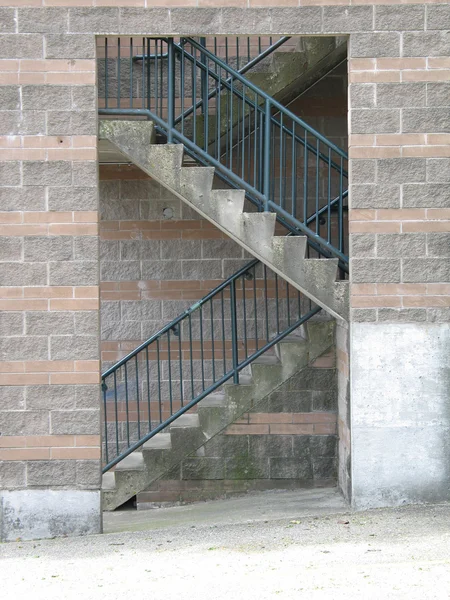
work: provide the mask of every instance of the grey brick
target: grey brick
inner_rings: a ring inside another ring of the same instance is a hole
[[[424,309],[413,308],[409,309],[402,309],[380,308],[378,311],[378,320],[381,322],[422,322],[426,321],[427,317],[427,311]]]
[[[83,111],[96,111],[96,106],[97,98],[95,93],[96,89],[94,85],[85,85],[81,86],[72,86],[72,102],[71,106],[72,110]]]
[[[447,207],[450,196],[450,184],[403,184],[403,207],[407,208],[428,207],[432,208],[439,207]],[[429,165],[428,176],[440,177],[441,174],[438,168],[432,170]]]
[[[100,260],[113,261],[118,261],[120,258],[119,245],[119,241],[111,240],[100,240],[99,246],[100,256]]]
[[[73,163],[73,178],[72,182],[74,186],[79,187],[92,187],[97,188],[98,182],[98,166],[97,161],[78,161]]]
[[[95,360],[99,358],[99,346],[97,336],[93,335],[76,336],[66,335],[52,335],[50,338],[50,356],[51,360]]]
[[[146,260],[159,260],[160,256],[160,240],[127,240],[120,242],[120,256],[121,260],[137,260],[141,259]]]
[[[75,404],[75,386],[57,385],[37,385],[35,386],[28,386],[25,391],[26,399],[26,404],[27,410],[36,410],[45,411],[50,410],[73,409]]]
[[[22,256],[23,242],[22,238],[16,237],[2,237],[0,240],[0,261],[22,261]]]
[[[47,411],[30,411],[2,411],[0,414],[0,421],[2,424],[1,434],[5,436],[40,435],[44,435],[49,433],[49,415]]]
[[[375,108],[375,91],[376,87],[375,84],[359,84],[353,83],[349,85],[350,103],[350,108],[354,109],[357,108]]]
[[[320,33],[323,28],[321,7],[279,8],[270,9],[270,14],[272,21],[272,33],[290,33],[294,34],[309,33]],[[244,33],[250,32],[246,27],[246,22],[245,11],[237,9],[223,9],[223,27],[225,28],[227,18],[232,14],[235,20],[241,24],[236,26]]]
[[[0,135],[40,135],[45,134],[46,130],[45,123],[45,112],[41,111],[0,111]]]
[[[450,83],[446,82],[431,82],[427,84],[427,106],[431,107],[436,106],[448,107],[448,100],[450,96]]]
[[[181,262],[172,260],[155,260],[151,261],[142,261],[142,279],[160,279],[165,280],[178,279],[182,279],[181,266]]]
[[[333,457],[337,456],[337,440],[336,436],[328,435],[321,435],[317,436],[310,436],[310,449],[312,457],[321,457]]]
[[[131,320],[144,321],[160,319],[162,314],[161,309],[161,301],[157,300],[143,300],[139,301],[121,301],[121,308],[122,318],[125,320]]]
[[[0,411],[8,410],[9,411],[22,411],[25,407],[25,387],[19,386],[2,386],[2,392],[0,395]]]
[[[394,158],[392,159],[381,159],[377,161],[377,178],[378,182],[383,183],[390,184],[410,182],[421,182],[425,181],[426,173],[426,160],[421,158]]]
[[[350,116],[350,125],[352,134],[389,133],[396,133],[400,131],[400,110],[376,109],[364,109],[362,110],[356,109],[351,111]]]
[[[225,459],[225,479],[265,479],[270,477],[270,467],[268,458],[262,458],[243,455],[239,455],[231,457]]]
[[[139,202],[135,200],[131,201],[124,200],[117,198],[109,197],[106,201],[102,198],[103,194],[102,193],[100,205],[100,218],[105,221],[112,220],[139,220],[140,216],[139,208]]]
[[[427,256],[445,256],[450,257],[450,233],[427,233]]]
[[[183,460],[182,466],[183,480],[214,479],[224,479],[225,467],[225,459],[222,457],[191,457]]]
[[[427,6],[427,30],[450,30],[450,12],[449,7],[447,3]]]
[[[403,55],[406,56],[413,57],[448,56],[450,53],[450,32],[446,31],[445,32],[427,31],[428,32],[406,33],[403,34]]]
[[[40,7],[38,8],[20,8],[18,11],[18,28],[20,33],[63,33],[68,31],[68,11],[62,8]]]
[[[170,259],[200,259],[202,250],[201,243],[197,240],[188,240],[181,239],[177,240],[161,240],[161,258],[165,260]]]
[[[371,234],[357,234],[355,233],[350,235],[350,257],[375,257],[375,235]]]
[[[126,321],[128,322],[118,322],[110,324],[102,325],[102,340],[131,340],[136,341],[141,339],[141,326],[140,322]]]
[[[67,187],[63,188],[59,187],[48,187],[48,209],[52,211],[92,211],[97,210],[98,206],[97,190],[95,188],[73,187]]]
[[[352,184],[356,184],[360,183],[362,184],[375,183],[376,177],[376,167],[377,161],[373,160],[361,159],[355,159],[350,161],[350,165],[349,169],[350,173],[349,182]]]
[[[47,135],[96,135],[97,129],[96,114],[92,111],[73,111],[69,112],[65,111],[52,110],[47,113]]]
[[[446,323],[450,321],[450,308],[429,308],[427,311],[427,322],[442,322]]]
[[[100,488],[101,482],[101,466],[100,461],[92,460],[78,460],[76,463],[76,482],[78,486],[93,488],[95,489]]]
[[[293,457],[293,445],[292,436],[288,435],[250,435],[248,440],[249,446],[249,454],[256,458],[261,457]]]
[[[377,313],[375,309],[351,309],[351,322],[377,322]]]
[[[58,185],[63,186],[70,185],[72,177],[72,163],[68,161],[52,161],[48,162],[40,161],[24,161],[23,166],[23,185],[36,185],[40,186],[45,185]]]
[[[352,279],[354,283],[363,283],[367,282],[372,283],[396,283],[400,282],[400,260],[386,259],[376,259],[357,258],[351,259]]]
[[[0,8],[0,33],[4,34],[5,33],[15,33],[16,31],[15,12],[14,8]]]
[[[351,190],[351,208],[400,208],[400,185],[391,186],[389,185],[383,185],[364,184],[360,185],[352,185]]]
[[[7,286],[38,286],[47,285],[47,268],[45,263],[30,263],[26,264],[16,263],[0,263],[0,285]]]
[[[79,311],[75,312],[75,333],[78,335],[92,335],[95,331],[99,331],[99,311],[94,310],[92,311]]]
[[[0,36],[0,55],[4,59],[38,59],[43,57],[43,39],[41,35],[35,34],[13,34],[11,35],[5,34]]]
[[[270,458],[270,479],[291,479],[308,480],[312,479],[312,474],[311,463],[306,460],[300,460],[297,458]]]
[[[91,409],[96,408],[97,410],[100,406],[100,385],[80,385],[72,386],[75,390],[75,404],[77,408],[82,408]]]
[[[220,260],[214,260],[204,259],[200,261],[193,261],[185,260],[181,261],[182,267],[182,279],[196,279],[200,280],[219,279],[222,277],[222,265]]]
[[[400,57],[400,34],[396,32],[381,33],[355,33],[350,37],[349,52],[349,57],[353,58],[362,57],[374,58],[379,57]],[[407,56],[411,55],[403,53]]]
[[[100,427],[99,410],[71,410],[51,411],[50,415],[51,425],[51,433],[55,435],[95,435],[100,433]]]
[[[434,108],[412,109],[404,109],[402,112],[402,131],[406,133],[412,132],[427,133],[435,133],[450,132],[450,111],[448,107],[446,108]]]
[[[25,313],[26,317],[25,321],[26,331],[25,329],[27,335],[49,335],[57,332],[60,334],[74,334],[74,313],[68,312],[40,311],[31,311]]]
[[[446,158],[440,159],[428,159],[427,164],[427,181],[435,183],[450,183],[450,159]]]
[[[414,30],[423,30],[425,22],[425,11],[424,6],[402,6],[395,5],[391,6],[375,6],[375,30],[401,31]]]
[[[5,312],[0,312],[0,330],[4,336],[19,336],[24,334],[24,313],[20,312]]]
[[[71,460],[50,460],[48,461],[29,461],[27,464],[27,480],[28,486],[37,486],[41,487],[46,486],[52,487],[65,486],[74,486],[76,477],[76,468],[75,461]]]
[[[95,46],[95,35],[51,34],[45,35],[45,58],[58,59],[91,59],[95,58],[96,51]]]
[[[33,189],[23,187],[17,188],[10,187],[0,188],[0,210],[5,211],[18,211],[22,210],[27,211],[40,211],[45,210],[45,188],[34,187]]]
[[[71,104],[71,86],[49,85],[26,85],[22,87],[22,108],[25,110],[70,110]],[[67,119],[69,115],[65,113]]]
[[[0,181],[2,185],[11,186],[20,186],[20,163],[12,161],[5,161],[0,163]]]
[[[34,336],[32,337],[12,336],[0,338],[0,353],[3,361],[26,360],[48,360],[48,341],[47,337],[40,337]]]
[[[294,435],[293,438],[293,453],[295,457],[303,462],[308,465],[310,464],[310,436],[304,435]]]
[[[335,458],[321,457],[317,457],[312,460],[313,474],[314,480],[331,479],[335,479],[337,475],[337,461]]]
[[[77,236],[73,238],[74,252],[74,256],[75,260],[98,260],[99,254],[99,239],[95,236]]]
[[[403,281],[407,283],[431,283],[446,282],[450,281],[450,261],[446,258],[423,258],[419,259],[405,259],[402,261]]]
[[[111,191],[114,193],[114,197],[120,198],[126,200],[151,200],[152,202],[160,197],[160,184],[153,180],[122,180],[120,183],[120,189],[117,185],[117,191]],[[102,182],[110,187],[115,183],[111,181]]]
[[[73,242],[71,237],[55,236],[42,237],[38,236],[30,236],[24,238],[24,260],[31,262],[36,262],[41,260],[56,261],[72,260],[73,256]]]
[[[81,261],[77,262],[73,261],[67,261],[65,262],[49,262],[49,281],[50,285],[65,286],[88,286],[97,285],[99,280],[98,273],[98,262]]]
[[[377,248],[376,252],[378,257],[386,258],[403,257],[420,257],[426,255],[426,234],[422,233],[405,233],[401,234],[377,234]]]
[[[3,110],[16,110],[20,108],[19,86],[11,85],[5,85],[0,88],[0,105]],[[0,24],[1,22],[1,16],[0,18]]]
[[[175,21],[170,22],[170,15],[168,10],[164,8],[159,8],[155,9],[149,8],[145,10],[137,8],[120,8],[120,30],[122,35],[132,34],[133,35],[141,33],[148,34],[149,30],[154,34],[167,34],[167,32],[177,32],[177,15],[175,14]],[[181,27],[180,32],[185,33],[184,27]],[[173,13],[177,9],[171,9]]]
[[[9,489],[22,488],[26,486],[26,463],[17,461],[11,462],[2,461],[4,462],[0,462],[0,487],[5,490]]]
[[[105,261],[100,265],[101,273],[101,281],[136,281],[141,279],[141,269],[139,261],[123,261],[121,262]],[[143,272],[142,277],[146,278]]]
[[[216,240],[204,240],[201,242],[202,248],[202,258],[217,258],[221,257],[228,258],[242,258],[242,248],[237,243],[232,240],[222,239]]]
[[[361,31],[367,32],[373,30],[373,6],[325,6],[323,14],[323,28],[322,33],[336,33],[334,34],[351,33]]]
[[[119,9],[111,7],[97,7],[93,8],[69,8],[69,31],[75,33],[119,33]]]
[[[164,300],[162,304],[162,311],[164,320],[171,320],[175,318],[189,307],[191,303],[189,300]]]
[[[337,389],[329,391],[312,391],[312,411],[336,411],[338,407]]]
[[[426,83],[412,83],[406,82],[404,83],[379,83],[376,87],[377,107],[384,108],[420,107],[426,105]]]
[[[248,264],[249,259],[222,259],[222,267],[223,271],[221,277],[227,278],[233,274],[242,267]],[[270,277],[270,272],[268,272],[268,276]]]
[[[102,325],[114,323],[121,320],[120,301],[101,301],[101,309],[100,313]]]
[[[282,385],[278,390],[270,395],[268,408],[268,412],[309,412],[312,408],[312,402],[313,392],[303,391],[301,393],[298,391],[290,391]]]

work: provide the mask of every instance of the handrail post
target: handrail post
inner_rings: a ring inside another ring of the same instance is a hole
[[[263,183],[264,207],[264,212],[269,212],[270,181],[270,161],[271,139],[271,108],[270,99],[266,97],[265,104],[264,140],[263,161],[264,166]]]
[[[175,120],[175,55],[174,42],[173,38],[168,38],[167,45],[168,43],[168,137],[168,143],[173,143],[173,132]]]
[[[208,103],[208,82],[207,73],[204,68],[201,71],[201,97],[202,101],[201,112],[203,115],[206,112]],[[200,57],[200,63],[206,66],[207,59],[205,54],[201,52]],[[199,43],[202,47],[206,47],[206,37],[199,37]]]
[[[232,279],[230,286],[230,297],[231,319],[232,352],[233,380],[235,384],[239,384],[238,357],[237,332],[236,298],[236,280]]]

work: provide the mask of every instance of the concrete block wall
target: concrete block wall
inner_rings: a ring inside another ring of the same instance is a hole
[[[251,410],[206,443],[196,454],[189,457],[165,476],[136,497],[137,509],[143,509],[180,502],[188,502],[229,496],[254,490],[289,489],[330,486],[336,485],[337,473],[337,410],[338,402],[334,347],[309,366],[301,370]]]

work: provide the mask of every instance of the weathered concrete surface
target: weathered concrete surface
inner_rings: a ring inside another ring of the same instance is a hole
[[[59,536],[72,536],[101,533],[102,528],[102,517],[100,507],[100,491],[66,490],[18,490],[6,491],[0,493],[0,511],[1,541],[13,541],[19,539],[29,540]]]
[[[351,325],[352,363],[351,376],[352,470],[352,499],[356,509],[384,506],[396,506],[408,503],[450,501],[450,323],[385,324],[355,323]]]
[[[40,542],[0,545],[0,567],[8,575],[2,578],[2,592],[5,598],[32,598],[36,600],[104,600],[142,597],[144,593],[158,599],[232,600],[243,597],[247,600],[286,599],[406,599],[411,600],[446,599],[450,590],[449,549],[450,505],[407,507],[358,513],[324,514],[305,509],[305,492],[288,502],[283,494],[263,493],[247,499],[247,508],[240,511],[233,500],[200,504],[197,516],[209,511],[209,520],[200,523],[191,512],[190,520],[162,524],[152,530],[117,533],[91,537],[48,540]],[[179,509],[162,509],[143,513],[147,517],[163,513],[174,515]],[[316,507],[328,504],[316,498]],[[228,521],[221,520],[225,510]]]

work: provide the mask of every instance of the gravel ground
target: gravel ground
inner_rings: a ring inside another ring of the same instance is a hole
[[[2,597],[15,599],[54,600],[140,599],[148,597],[154,600],[238,600],[344,598],[384,599],[395,598],[447,600],[450,596],[450,504],[409,507],[353,513],[347,512],[314,516],[303,510],[297,518],[282,517],[276,511],[273,518],[251,520],[247,512],[242,518],[238,512],[235,524],[214,522],[214,510],[209,509],[211,517],[208,521],[170,525],[158,519],[157,511],[149,511],[151,525],[140,522],[141,531],[112,533],[96,536],[13,543],[0,545],[0,565]],[[279,504],[281,497],[270,493],[254,496],[259,504]],[[228,501],[215,502],[218,517]]]

